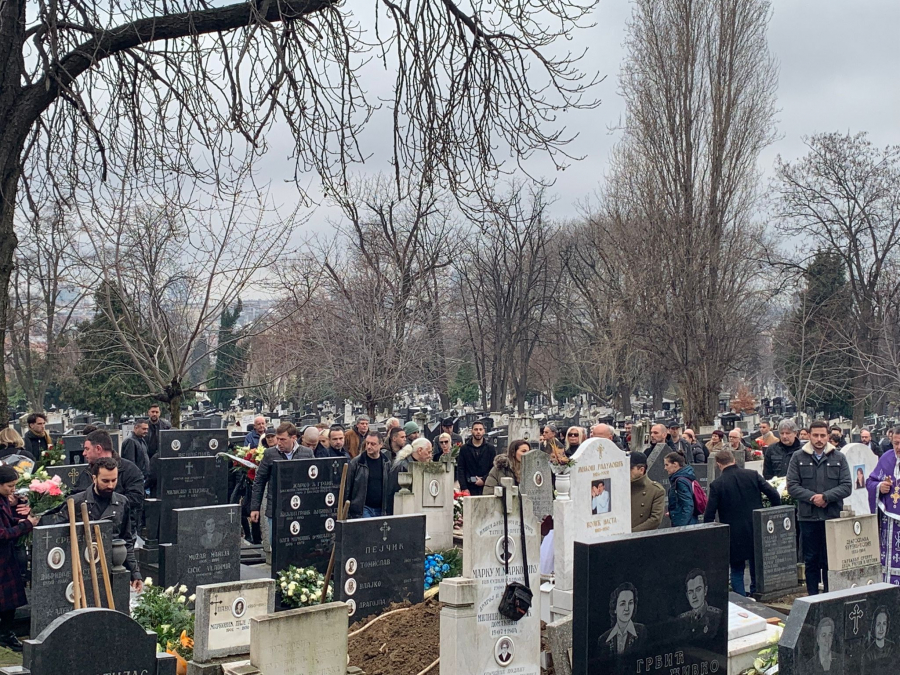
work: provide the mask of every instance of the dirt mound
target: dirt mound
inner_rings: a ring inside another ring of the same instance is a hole
[[[432,598],[418,605],[407,603],[393,604],[382,615],[371,617],[356,623],[350,627],[349,649],[350,665],[361,668],[367,675],[417,675],[439,657],[440,603]],[[384,616],[388,611],[407,608],[389,616]],[[357,635],[351,635],[370,624],[374,624]],[[429,673],[436,675],[439,671],[436,665]]]

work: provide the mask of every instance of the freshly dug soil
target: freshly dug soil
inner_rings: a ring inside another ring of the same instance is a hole
[[[440,657],[439,635],[440,615],[440,603],[433,598],[417,605],[407,603],[393,603],[384,613],[405,607],[410,609],[382,619],[360,634],[349,638],[350,665],[361,669],[368,675],[416,675]],[[349,630],[351,634],[376,620],[378,616],[373,616],[352,625]],[[435,666],[427,675],[437,675],[440,666]]]

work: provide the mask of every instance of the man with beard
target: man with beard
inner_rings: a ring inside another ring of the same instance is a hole
[[[797,429],[795,423],[789,419],[784,419],[779,425],[779,439],[766,448],[764,456],[763,477],[767,480],[777,477],[782,477],[786,476],[791,457],[803,445],[797,437]]]
[[[76,514],[80,514],[81,503],[87,503],[90,521],[108,520],[113,524],[114,538],[124,540],[126,548],[126,558],[123,564],[131,574],[131,585],[134,590],[140,592],[143,587],[142,576],[136,561],[134,551],[135,539],[131,524],[134,519],[130,512],[128,500],[118,492],[119,465],[120,461],[111,456],[97,457],[90,467],[91,487],[73,496]],[[54,519],[56,523],[63,524],[68,522],[68,513],[64,503],[58,510],[54,510]]]
[[[484,483],[493,466],[493,462],[496,454],[496,449],[485,440],[485,425],[480,421],[473,424],[471,437],[461,448],[458,458],[458,478],[461,490],[469,490],[472,496],[479,496],[483,494]]]
[[[383,451],[391,462],[393,461],[407,444],[407,439],[405,430],[401,427],[393,427],[388,433],[387,438],[384,444]]]
[[[333,457],[350,459],[345,448],[345,434],[343,428],[339,425],[333,425],[327,433],[328,443],[327,449],[320,443],[315,452],[316,458],[329,458]]]
[[[45,429],[46,421],[46,416],[42,413],[32,413],[26,419],[28,430],[23,437],[25,444],[24,448],[25,452],[21,453],[36,461],[40,461],[43,452],[47,451],[52,445],[50,442],[49,436]]]
[[[462,437],[454,431],[455,422],[454,418],[445,418],[441,420],[441,433],[448,433],[451,437],[451,446],[462,445],[463,441]]]
[[[111,458],[117,460],[117,473],[114,488],[116,492],[127,499],[129,514],[132,520],[131,527],[132,532],[136,532],[140,526],[140,522],[145,494],[145,486],[144,475],[134,463],[120,457],[112,450],[112,439],[107,431],[99,429],[87,435],[83,442],[83,458],[90,466],[81,473],[73,492],[90,490],[94,482],[92,467],[100,458]]]
[[[352,458],[356,457],[364,448],[364,440],[369,431],[370,418],[366,415],[360,415],[356,421],[356,425],[345,433],[345,445],[348,455]]]
[[[148,433],[148,425],[146,420],[139,419],[135,421],[132,434],[123,444],[120,453],[123,458],[135,464],[141,471],[145,478],[149,472],[149,456],[146,437]]]
[[[658,449],[657,457],[663,456],[670,451],[666,442],[667,438],[667,428],[662,424],[654,424],[650,430],[650,445],[644,452],[646,459],[656,461],[654,454]]]
[[[829,428],[825,421],[815,421],[809,427],[810,441],[791,457],[787,473],[787,491],[797,504],[800,539],[806,567],[806,582],[808,595],[817,595],[820,578],[827,594],[828,590],[828,566],[825,521],[840,517],[844,499],[851,495],[853,484],[846,456],[829,443]]]
[[[147,439],[148,455],[150,459],[159,451],[159,431],[166,430],[172,429],[170,423],[160,417],[161,412],[159,404],[152,404],[148,410],[148,430]]]

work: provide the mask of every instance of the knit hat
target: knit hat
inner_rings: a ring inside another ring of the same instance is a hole
[[[420,430],[416,422],[410,421],[405,424],[403,428],[404,432],[408,435],[419,432]]]
[[[630,463],[631,467],[642,466],[647,466],[647,459],[646,455],[642,452],[632,452],[630,455]]]

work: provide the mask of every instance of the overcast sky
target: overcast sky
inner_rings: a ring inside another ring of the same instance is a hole
[[[900,0],[776,0],[769,33],[769,45],[780,66],[778,94],[778,131],[781,138],[760,156],[760,170],[768,177],[777,154],[792,160],[804,154],[803,137],[820,131],[868,132],[875,145],[900,144],[900,39]],[[583,62],[584,69],[607,76],[594,93],[603,102],[596,110],[570,113],[565,120],[569,128],[580,133],[576,148],[585,158],[557,176],[546,159],[532,165],[537,174],[556,179],[554,215],[563,218],[578,215],[577,204],[592,194],[605,173],[610,149],[618,138],[610,129],[623,114],[623,103],[617,92],[626,20],[631,14],[631,3],[626,0],[601,0],[594,17],[595,27],[582,31],[575,43],[588,46],[589,51]],[[296,191],[289,182],[291,168],[279,148],[290,146],[270,137],[270,152],[260,166],[260,177],[271,181],[277,201],[286,206],[293,203]],[[358,170],[372,173],[388,170],[389,128],[382,114],[363,139],[373,158]],[[336,211],[320,206],[312,215],[308,229],[327,234]],[[369,94],[386,91],[392,76],[383,72],[365,81]]]

